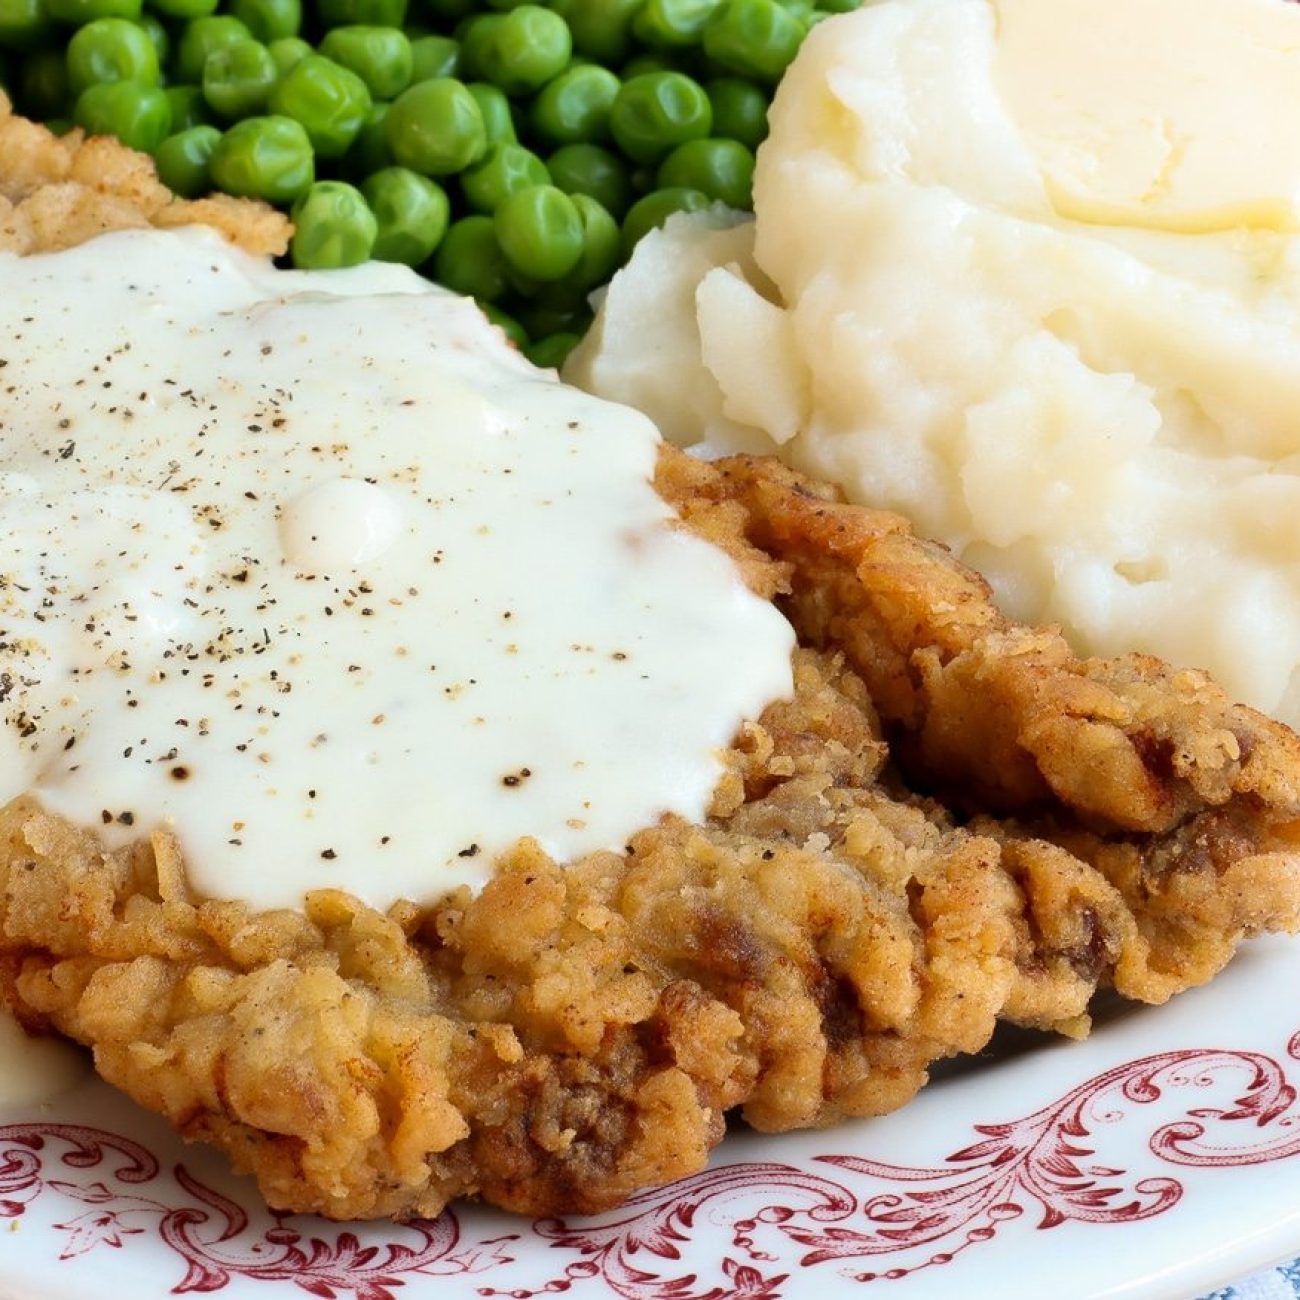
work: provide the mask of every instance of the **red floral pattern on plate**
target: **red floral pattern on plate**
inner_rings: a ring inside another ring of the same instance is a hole
[[[1040,1231],[1068,1222],[1099,1225],[1133,1222],[1166,1212],[1185,1194],[1177,1177],[1122,1168],[1098,1155],[1104,1133],[1148,1106],[1188,1090],[1201,1102],[1153,1129],[1144,1146],[1159,1165],[1215,1168],[1257,1164],[1300,1155],[1300,1108],[1285,1066],[1272,1056],[1244,1051],[1186,1049],[1147,1056],[1101,1072],[1045,1107],[1016,1120],[974,1125],[975,1140],[931,1167],[902,1166],[857,1155],[823,1155],[813,1162],[836,1173],[766,1162],[732,1163],[641,1194],[609,1214],[581,1220],[543,1219],[515,1234],[468,1231],[451,1211],[432,1221],[351,1229],[299,1217],[249,1212],[178,1165],[166,1172],[151,1151],[127,1137],[80,1125],[35,1122],[0,1126],[0,1217],[18,1218],[41,1196],[69,1201],[69,1214],[52,1225],[62,1236],[61,1260],[104,1248],[129,1250],[137,1240],[160,1239],[178,1259],[173,1293],[221,1291],[233,1280],[288,1285],[324,1299],[397,1300],[396,1290],[415,1277],[463,1276],[479,1295],[520,1299],[569,1291],[593,1280],[628,1300],[777,1300],[793,1269],[831,1268],[856,1282],[885,1282],[948,1263],[995,1237],[1003,1225],[1034,1211]],[[526,1279],[517,1266],[530,1232],[535,1245],[570,1254],[538,1285],[535,1253]],[[713,1257],[687,1253],[700,1235],[727,1244]],[[1286,1057],[1300,1060],[1299,1032],[1286,1044]]]

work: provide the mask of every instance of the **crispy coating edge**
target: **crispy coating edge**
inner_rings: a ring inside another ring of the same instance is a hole
[[[1061,845],[1102,873],[1119,891],[1157,955],[1148,970],[1116,974],[1119,991],[1151,1002],[1211,977],[1231,958],[1256,899],[1271,909],[1293,887],[1300,836],[1300,740],[1289,728],[1229,699],[1203,672],[1176,669],[1148,655],[1078,660],[1056,629],[1014,626],[997,611],[988,584],[939,545],[916,538],[902,516],[844,504],[838,493],[769,460],[742,456],[708,467],[675,453],[666,457],[660,477],[664,495],[695,512],[694,498],[744,518],[744,540],[788,567],[791,594],[783,601],[803,644],[837,647],[865,683],[906,786],[937,797],[978,830],[1008,844],[1038,839]]]
[[[1100,832],[1170,833],[1203,808],[1249,798],[1292,815],[1300,806],[1300,740],[1285,726],[1230,700],[1203,672],[1174,669],[1149,655],[1079,660],[1057,630],[1013,625],[996,609],[988,584],[939,545],[916,538],[902,516],[843,504],[838,495],[771,461],[742,456],[699,471],[686,457],[673,456],[660,479],[670,500],[702,493],[717,509],[738,507],[746,518],[745,540],[788,567],[794,592],[786,608],[805,644],[840,646],[866,683],[902,767],[913,782],[970,811],[1021,814],[1062,810]]]
[[[159,182],[152,159],[109,137],[86,137],[79,128],[57,137],[41,125],[13,114],[9,101],[0,90],[0,252],[35,253],[70,247],[106,232],[152,225],[165,228],[202,224],[218,229],[227,239],[256,255],[280,255],[287,251],[291,226],[287,218],[265,204],[218,194],[191,202],[177,198]]]

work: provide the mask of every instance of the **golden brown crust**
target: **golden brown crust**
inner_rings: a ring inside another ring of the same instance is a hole
[[[762,458],[738,457],[700,473],[677,457],[673,473],[692,475],[711,500],[746,512],[745,541],[790,568],[793,595],[787,607],[804,643],[839,645],[862,676],[909,773],[971,809],[1009,811],[1064,806],[1100,830],[1151,833],[1172,830],[1198,809],[1250,794],[1266,803],[1300,808],[1300,741],[1289,729],[1231,701],[1202,672],[1173,669],[1150,656],[1078,660],[1057,631],[1012,625],[997,611],[988,585],[941,546],[918,539],[898,515],[847,505],[793,472]],[[668,499],[681,494],[666,478]]]
[[[1155,952],[1149,964],[1123,963],[1113,977],[1121,993],[1153,1002],[1210,977],[1228,960],[1242,936],[1261,926],[1251,920],[1252,898],[1280,899],[1293,890],[1300,836],[1300,740],[1286,727],[1230,700],[1201,672],[1174,669],[1147,655],[1079,661],[1056,630],[1014,626],[995,609],[988,584],[936,544],[917,539],[900,516],[844,505],[833,492],[767,460],[739,457],[715,467],[699,467],[674,454],[661,478],[668,498],[701,495],[746,511],[745,541],[790,567],[791,594],[785,604],[804,644],[839,647],[867,685],[904,782],[941,798],[977,830],[1007,842],[1037,839],[1057,843],[1101,871],[1118,889]]]
[[[658,483],[692,530],[730,551],[755,592],[782,603],[800,632],[795,695],[741,731],[706,826],[670,822],[638,833],[625,854],[600,854],[563,868],[521,843],[477,898],[462,892],[429,909],[400,904],[384,917],[339,892],[313,894],[301,913],[190,899],[177,846],[164,836],[120,854],[22,799],[0,811],[0,995],[34,1031],[54,1027],[92,1046],[100,1073],[193,1138],[211,1141],[257,1178],[271,1205],[341,1217],[430,1215],[461,1194],[529,1213],[590,1211],[700,1167],[734,1109],[771,1132],[889,1111],[911,1098],[934,1060],[983,1047],[998,1018],[1072,1034],[1086,1032],[1088,1001],[1099,983],[1152,1003],[1214,975],[1246,934],[1300,925],[1300,744],[1287,730],[1227,701],[1206,679],[1142,658],[1078,662],[1054,633],[1011,626],[992,606],[987,586],[895,516],[852,507],[772,462],[740,459],[709,467],[665,448]],[[267,208],[218,197],[184,205],[159,187],[150,164],[109,141],[54,136],[11,115],[0,99],[0,249],[57,249],[118,226],[208,221],[253,251],[282,251],[288,225]]]
[[[218,196],[191,202],[174,197],[158,180],[152,160],[109,137],[87,137],[77,128],[58,138],[39,124],[13,114],[7,97],[0,90],[0,252],[35,253],[74,246],[108,231],[153,225],[165,228],[202,223],[218,229],[230,240],[256,255],[281,255],[287,250],[291,227],[286,217],[264,204]]]
[[[770,1132],[885,1112],[912,1097],[934,1059],[983,1047],[999,1017],[1068,1033],[1085,1032],[1088,1000],[1100,982],[1151,1002],[1213,975],[1246,933],[1298,926],[1296,740],[1286,730],[1231,704],[1200,675],[1174,674],[1144,659],[1079,663],[1052,634],[1013,628],[995,613],[982,583],[890,516],[840,505],[772,462],[739,460],[707,467],[666,451],[659,483],[692,527],[729,548],[757,588],[785,602],[807,646],[796,653],[796,693],[739,736],[707,826],[668,823],[637,834],[625,855],[599,854],[563,869],[525,842],[480,895],[379,915],[340,893],[313,894],[303,915],[186,899],[181,865],[168,841],[105,857],[93,838],[20,803],[3,813],[3,987],[22,1017],[91,1043],[104,1076],[256,1175],[272,1205],[344,1217],[429,1215],[460,1194],[528,1213],[592,1211],[701,1166],[733,1107]],[[903,788],[902,776],[927,790],[961,794],[959,813]],[[1043,738],[1054,715],[1087,737]],[[965,814],[982,801],[1016,819]],[[907,751],[905,764],[890,762],[886,735]],[[1089,773],[1069,779],[1071,744]],[[979,698],[988,679],[999,703],[993,712]]]

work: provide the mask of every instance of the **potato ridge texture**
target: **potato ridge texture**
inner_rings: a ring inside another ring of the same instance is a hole
[[[894,515],[843,504],[834,493],[768,460],[739,458],[708,466],[665,447],[657,484],[689,529],[730,551],[754,591],[782,606],[799,632],[794,695],[740,730],[704,825],[670,819],[637,833],[626,847],[562,866],[525,840],[504,858],[484,891],[378,913],[338,890],[310,894],[302,911],[265,911],[191,896],[177,843],[165,834],[109,854],[93,835],[19,799],[0,811],[0,997],[32,1032],[59,1031],[89,1046],[105,1079],[255,1176],[270,1206],[340,1218],[431,1216],[462,1195],[528,1214],[589,1213],[701,1168],[733,1113],[769,1133],[889,1112],[912,1098],[936,1060],[982,1049],[999,1021],[1081,1036],[1098,987],[1153,1004],[1212,977],[1250,933],[1300,928],[1300,742],[1288,729],[1228,700],[1204,675],[1140,656],[1080,662],[1054,631],[1013,626],[992,606],[988,585]],[[149,220],[132,195],[151,178],[123,150],[34,135],[14,117],[1,122],[0,187],[11,216],[33,202],[49,219],[24,225],[23,252],[60,247],[118,224]],[[224,208],[234,238],[267,229],[265,208]]]

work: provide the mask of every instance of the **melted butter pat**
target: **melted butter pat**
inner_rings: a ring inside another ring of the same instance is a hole
[[[281,273],[203,233],[128,232],[50,256],[0,258],[0,506],[7,546],[0,577],[0,798],[31,791],[51,810],[99,829],[110,846],[165,828],[178,835],[198,893],[292,907],[310,888],[344,887],[377,907],[483,883],[496,854],[528,835],[561,860],[612,847],[667,813],[700,819],[720,773],[719,753],[744,719],[790,691],[791,629],[772,607],[751,595],[724,554],[677,529],[651,484],[659,438],[644,417],[575,392],[521,359],[471,305],[394,266],[324,274]]]
[[[90,1074],[88,1056],[61,1039],[29,1036],[11,1016],[0,1011],[0,1108],[15,1108],[48,1101],[70,1090]]]
[[[992,0],[998,26],[995,78],[1003,99],[1037,156],[1055,208],[1065,217],[1092,223],[1149,227],[1192,233],[1251,226],[1294,231],[1300,225],[1300,7],[1287,0],[1130,0],[1101,5],[1092,0]]]

